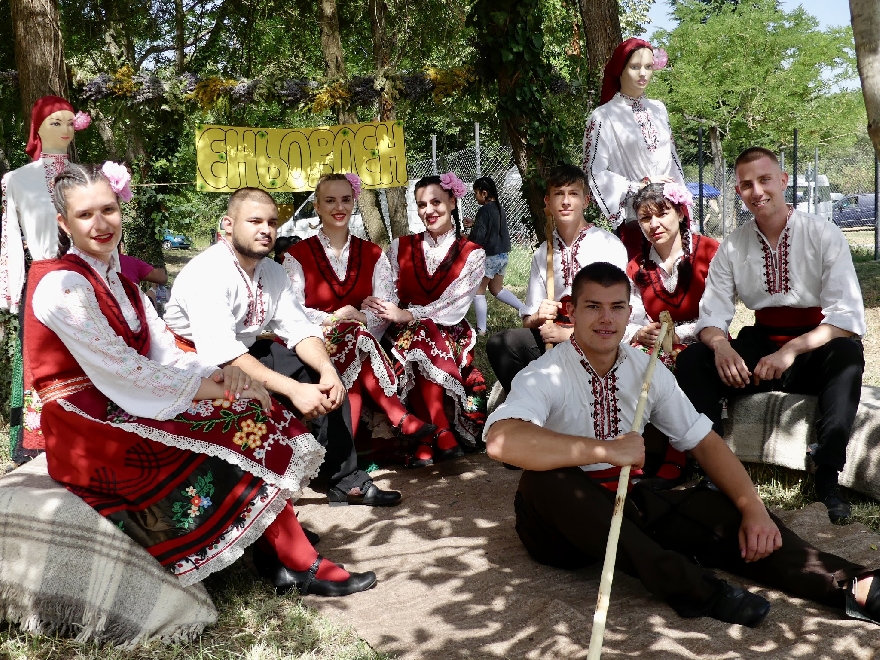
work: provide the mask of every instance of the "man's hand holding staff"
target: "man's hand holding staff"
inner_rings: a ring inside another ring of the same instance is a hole
[[[600,660],[603,641],[618,544],[629,480],[631,466],[624,466],[620,473],[602,573],[587,659],[592,660]],[[635,432],[640,428],[652,379],[660,351],[671,352],[674,326],[668,311],[660,313],[661,326],[646,371],[636,409],[631,430]]]

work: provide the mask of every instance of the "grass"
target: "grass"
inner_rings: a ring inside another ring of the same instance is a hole
[[[239,660],[285,660],[297,658],[315,660],[390,660],[391,656],[375,652],[350,629],[338,625],[306,606],[295,596],[277,597],[240,561],[228,569],[210,577],[204,582],[219,611],[219,623],[191,644],[162,645],[157,643],[130,651],[77,644],[68,639],[27,634],[8,624],[0,624],[0,657],[4,660]],[[812,475],[775,466],[748,464],[747,469],[767,505],[788,509],[800,508],[814,501]],[[880,263],[873,262],[873,232],[848,232],[867,310],[869,329],[880,328]],[[531,251],[516,247],[511,254],[505,286],[524,300],[531,259]],[[880,504],[854,492],[850,492],[855,520],[880,533]],[[492,331],[521,325],[515,311],[488,294],[489,326]],[[880,385],[880,338],[871,331],[865,339],[866,363],[865,384]],[[167,251],[165,255],[171,280],[189,259],[201,250]],[[476,361],[490,389],[496,380],[485,356],[486,337],[478,339]],[[9,465],[7,430],[0,430],[0,466]],[[740,305],[734,320],[733,332],[751,321],[751,314]],[[474,324],[472,309],[467,317]]]

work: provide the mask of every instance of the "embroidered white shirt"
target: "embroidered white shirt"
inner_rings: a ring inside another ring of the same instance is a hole
[[[569,246],[564,243],[555,229],[553,235],[554,244],[553,257],[554,281],[554,299],[558,301],[571,294],[571,284],[578,271],[586,265],[596,262],[609,262],[625,271],[627,266],[627,252],[621,241],[611,233],[591,225],[581,230]],[[523,318],[537,312],[542,301],[546,299],[547,293],[546,267],[547,263],[547,245],[546,241],[538,247],[533,256],[526,299],[520,313]]]
[[[651,151],[632,107],[634,99],[617,93],[610,101],[596,108],[587,120],[583,143],[583,169],[586,173],[591,191],[603,214],[611,220],[616,227],[630,215],[635,219],[635,213],[623,207],[628,193],[638,191],[642,177],[668,175],[684,186],[684,176],[672,138],[667,110],[662,102],[642,97],[640,101],[650,117],[652,130],[656,133],[656,147]]]
[[[478,248],[470,253],[459,275],[440,295],[438,299],[426,305],[412,305],[407,308],[416,320],[429,318],[441,325],[451,326],[461,321],[465,316],[475,296],[484,275],[486,255],[484,249]],[[454,230],[450,230],[435,240],[428,231],[424,232],[423,247],[428,274],[433,275],[456,239]],[[398,259],[399,239],[394,239],[388,251],[388,256],[395,285],[394,296],[388,300],[396,304],[400,301],[396,289],[400,273]]]
[[[67,155],[45,155],[41,158],[4,175],[0,189],[2,193],[2,226],[0,230],[0,308],[16,313],[21,299],[25,276],[24,242],[26,243],[32,258],[36,260],[56,258],[58,249],[58,236],[57,213],[51,198],[50,189],[55,175],[66,167]]]
[[[394,295],[394,280],[387,256],[383,253],[375,265],[372,275],[373,295],[384,300],[391,300]],[[321,243],[338,279],[344,283],[347,273],[351,239],[350,235],[338,258],[324,233],[320,230],[317,236]],[[283,266],[291,281],[295,297],[299,300],[305,300],[305,276],[301,264],[289,254],[285,254]],[[367,318],[367,329],[377,338],[381,338],[390,323],[382,320],[369,310],[362,310]],[[330,313],[305,306],[306,315],[313,323],[322,324],[329,317]]]
[[[794,211],[788,221],[776,249],[772,249],[752,218],[723,240],[710,266],[705,291],[700,304],[700,316],[694,334],[709,326],[727,332],[735,312],[735,300],[737,295],[748,309],[756,310],[772,307],[820,307],[824,316],[823,322],[862,336],[866,330],[863,299],[846,238],[835,224],[815,215]]]
[[[227,243],[222,240],[188,262],[175,279],[170,298],[166,306],[165,321],[174,332],[194,343],[197,351],[206,361],[222,365],[246,353],[262,332],[271,330],[291,348],[307,337],[324,337],[320,328],[308,319],[301,301],[294,294],[290,279],[282,266],[265,257],[256,266],[253,279],[247,277]]]
[[[146,297],[141,293],[150,334],[150,349],[147,356],[140,355],[113,330],[99,307],[94,288],[80,273],[59,269],[45,275],[34,292],[32,306],[36,318],[57,334],[98,390],[131,415],[161,420],[168,419],[187,409],[201,384],[201,379],[214,373],[218,367],[207,363],[195,353],[187,353],[178,348],[173,337]],[[119,278],[118,260],[115,252],[109,265],[74,248],[69,251],[84,260],[107,284],[120,307],[126,324],[135,332],[140,330],[140,322]]]
[[[608,440],[632,430],[643,432],[645,424],[651,423],[668,436],[673,447],[685,452],[699,444],[712,429],[712,423],[705,415],[699,414],[678,386],[673,375],[662,363],[657,364],[647,402],[641,428],[631,429],[649,355],[625,344],[619,346],[617,360],[611,371],[603,378],[587,370],[581,363],[581,356],[570,340],[560,344],[532,362],[514,378],[509,396],[488,418],[484,430],[484,440],[494,422],[505,419],[519,419],[556,432],[590,438]],[[606,462],[579,466],[586,471],[602,470],[614,467]]]

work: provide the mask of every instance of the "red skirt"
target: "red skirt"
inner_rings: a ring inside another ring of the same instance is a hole
[[[290,498],[295,498],[317,472],[325,451],[293,415],[277,403],[273,413],[265,414],[257,401],[202,400],[171,420],[160,421],[128,415],[96,389],[91,387],[44,404],[42,418],[50,475],[144,546],[162,565],[171,568],[185,586],[233,563],[248,545],[257,540]]]
[[[388,331],[393,340],[392,353],[398,363],[397,371],[406,382],[406,386],[401,388],[401,399],[405,399],[412,387],[416,368],[423,377],[443,388],[452,406],[450,418],[460,439],[469,446],[474,446],[481,438],[486,416],[486,387],[482,374],[473,362],[473,350],[476,343],[476,333],[465,319],[452,326],[439,325],[428,318],[407,324],[395,324]]]
[[[389,357],[374,336],[360,322],[344,320],[323,328],[326,349],[338,372],[346,390],[350,390],[365,364],[371,369],[379,382],[385,395],[391,397],[396,395],[401,384]]]

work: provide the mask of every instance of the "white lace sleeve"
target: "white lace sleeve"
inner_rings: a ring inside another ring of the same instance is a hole
[[[393,286],[389,292],[389,296],[386,300],[396,305],[399,303],[398,289],[399,271],[398,253],[399,249],[399,239],[394,239],[387,251],[387,255],[392,275],[391,279]]]
[[[0,183],[0,196],[2,196],[2,216],[0,216],[0,309],[8,310],[13,314],[17,313],[24,281],[24,252],[17,210],[15,202],[7,193],[7,188],[9,173],[7,173]]]
[[[194,374],[198,374],[202,377],[209,377],[220,367],[203,362],[198,353],[180,350],[173,335],[163,320],[159,317],[149,299],[142,292],[140,294],[145,308],[147,323],[150,331],[151,341],[148,358],[162,365],[176,368]]]
[[[169,419],[189,407],[201,384],[202,374],[163,364],[141,355],[127,344],[110,326],[108,321],[101,311],[93,288],[82,275],[69,271],[54,271],[44,277],[34,292],[32,304],[36,318],[57,334],[98,390],[131,415],[161,420]]]
[[[391,300],[396,298],[395,287],[395,279],[388,257],[383,253],[375,265],[372,278],[373,296],[385,300]],[[390,322],[381,319],[369,310],[362,310],[367,318],[367,328],[377,339],[382,337]]]
[[[478,289],[484,275],[485,265],[485,251],[481,249],[475,249],[470,253],[460,274],[443,292],[437,300],[423,306],[410,306],[409,310],[417,320],[426,318],[430,318],[440,325],[454,325],[463,319],[469,308]]]
[[[300,263],[293,257],[287,253],[284,258],[283,266],[290,279],[293,292],[295,298],[303,303],[303,308],[308,319],[314,324],[321,325],[330,315],[329,313],[316,309],[305,306],[304,302],[305,298],[305,279],[304,272]]]

